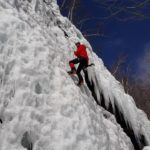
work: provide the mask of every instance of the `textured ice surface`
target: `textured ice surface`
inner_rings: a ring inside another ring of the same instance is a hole
[[[150,146],[146,146],[146,148],[145,146],[143,150],[150,150]]]
[[[133,148],[129,138],[124,133],[120,127],[116,122],[114,116],[105,111],[96,104],[88,89],[85,84],[82,88],[77,87],[65,71],[69,69],[68,64],[69,60],[73,58],[73,52],[75,48],[74,42],[79,40],[86,44],[91,62],[95,62],[97,73],[89,69],[88,71],[91,76],[96,75],[98,79],[98,84],[105,96],[106,100],[111,100],[112,104],[115,97],[120,109],[125,115],[127,120],[138,134],[139,130],[143,131],[147,130],[147,137],[150,135],[149,124],[146,117],[141,111],[137,110],[131,97],[125,94],[122,87],[107,70],[104,66],[102,61],[94,54],[90,45],[83,37],[81,33],[65,18],[60,15],[58,7],[55,0],[45,0],[45,3],[41,0],[0,0],[0,117],[3,122],[0,127],[0,150],[24,150],[29,147],[35,150],[132,150]],[[64,31],[68,34],[69,38],[65,38]]]

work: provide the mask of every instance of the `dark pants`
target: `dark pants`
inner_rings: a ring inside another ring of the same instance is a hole
[[[71,64],[78,64],[79,62],[79,65],[76,72],[78,76],[79,80],[79,82],[84,80],[83,79],[83,78],[80,72],[82,71],[80,70],[83,70],[88,64],[86,59],[82,58],[76,58],[72,60],[68,63]]]

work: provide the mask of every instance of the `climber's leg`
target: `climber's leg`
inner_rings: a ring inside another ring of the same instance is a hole
[[[81,85],[83,82],[83,78],[81,74],[81,70],[83,70],[83,69],[86,65],[87,64],[85,59],[81,58],[79,58],[79,61],[80,63],[77,70],[77,74],[79,79],[78,85]]]
[[[74,64],[75,64],[79,63],[79,59],[77,58],[74,59],[70,61],[69,60],[69,65],[71,69],[72,70],[67,72],[70,74],[75,74],[76,73],[76,69]]]

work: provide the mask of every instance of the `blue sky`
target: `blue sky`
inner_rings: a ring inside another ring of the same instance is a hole
[[[127,61],[127,65],[130,65],[132,73],[135,74],[141,74],[140,71],[142,64],[140,64],[144,61],[142,60],[146,54],[145,53],[145,48],[150,42],[150,19],[140,20],[135,20],[123,22],[119,21],[114,18],[111,18],[107,20],[99,20],[102,24],[104,32],[106,35],[106,37],[96,37],[88,38],[88,39],[92,46],[94,51],[103,59],[105,65],[107,66],[111,66],[116,60],[119,55],[123,53],[128,56]],[[90,28],[95,28],[95,23],[96,23],[95,19],[92,20],[93,16],[95,18],[100,18],[108,15],[99,5],[99,4],[95,2],[97,0],[82,0],[80,8],[81,7],[82,8],[79,13],[86,17],[86,15],[92,19],[90,20],[84,24],[82,30],[83,32]],[[150,6],[146,11],[150,12]],[[146,53],[150,53],[150,50],[146,50]],[[58,0],[59,3],[62,0]],[[65,16],[65,12],[63,12],[64,14]]]
[[[128,64],[129,62],[132,67],[132,71],[137,71],[138,67],[138,60],[144,55],[145,51],[145,47],[150,41],[150,20],[144,20],[146,21],[142,21],[126,22],[122,23],[115,21],[110,22],[106,24],[106,27],[109,31],[110,37],[106,38],[100,38],[96,40],[92,40],[92,45],[96,45],[98,44],[101,48],[102,50],[98,53],[97,54],[101,57],[102,57],[104,61],[107,65],[111,65],[119,54],[122,53],[129,55],[128,56],[128,60],[127,58]]]

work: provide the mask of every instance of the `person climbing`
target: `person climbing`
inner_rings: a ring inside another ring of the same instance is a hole
[[[81,72],[84,68],[88,66],[89,58],[86,50],[86,46],[85,45],[80,43],[81,42],[79,42],[75,43],[75,44],[77,48],[77,49],[74,53],[75,57],[76,56],[78,57],[70,61],[69,62],[69,66],[70,64],[71,71],[69,71],[67,72],[71,75],[74,74],[78,74],[77,75],[79,79],[79,81],[77,85],[80,86],[82,83],[83,85],[84,80],[83,82],[83,76],[82,78]],[[76,71],[75,64],[78,64],[79,62],[79,65],[77,69]]]

